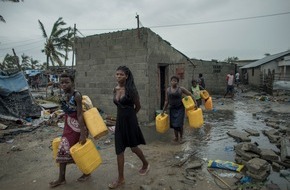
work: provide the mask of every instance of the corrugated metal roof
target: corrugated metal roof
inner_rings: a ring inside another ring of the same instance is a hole
[[[264,64],[276,59],[284,56],[288,54],[290,54],[290,50],[276,54],[267,56],[259,60],[246,65],[240,68],[243,69],[252,68],[257,67]]]

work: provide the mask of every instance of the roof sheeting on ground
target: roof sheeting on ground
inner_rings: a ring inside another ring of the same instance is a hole
[[[11,75],[8,76],[0,75],[0,95],[3,96],[7,96],[13,92],[19,92],[30,89],[29,88],[29,86],[25,77],[23,73],[24,72],[18,72],[18,73]]]
[[[42,70],[25,70],[25,74],[29,76],[37,76],[35,75],[40,74],[44,71]]]
[[[290,50],[276,54],[267,56],[259,60],[246,65],[240,68],[241,69],[254,68],[269,62],[276,59],[284,56],[288,54],[290,55]]]

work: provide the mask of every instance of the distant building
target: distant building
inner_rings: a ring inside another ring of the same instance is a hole
[[[241,67],[242,72],[248,74],[248,80],[249,84],[258,87],[262,90],[272,94],[273,86],[274,84],[274,86],[281,83],[282,80],[283,81],[290,81],[290,50],[287,51],[271,55],[269,55],[261,59]],[[286,87],[288,86],[286,82],[282,82],[283,83],[285,83]],[[276,87],[276,89],[280,88],[281,87]]]
[[[201,73],[202,73],[205,80],[205,82],[206,90],[211,94],[216,94],[214,95],[220,94],[224,94],[227,86],[226,79],[226,75],[231,71],[235,72],[235,64],[232,63],[222,62],[215,60],[207,60],[195,59],[191,59],[191,60],[196,66],[195,70],[191,69],[189,71],[193,70],[192,77],[192,79],[197,79],[200,72]]]

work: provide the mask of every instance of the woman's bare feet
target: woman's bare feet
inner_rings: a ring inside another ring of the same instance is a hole
[[[66,184],[66,181],[64,180],[56,180],[49,183],[49,184],[51,188],[52,188],[62,185]]]
[[[83,174],[82,176],[77,179],[77,181],[82,182],[83,182],[89,179],[91,176],[90,174]]]

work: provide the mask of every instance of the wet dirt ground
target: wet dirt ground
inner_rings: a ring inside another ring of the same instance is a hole
[[[157,190],[187,190],[192,189],[207,190],[224,189],[227,187],[207,171],[206,160],[215,159],[225,160],[234,162],[235,153],[233,147],[237,142],[225,133],[234,128],[240,130],[251,128],[259,131],[270,128],[263,123],[266,118],[273,118],[283,120],[285,124],[290,123],[290,103],[287,101],[262,101],[255,99],[252,93],[236,95],[235,100],[225,98],[213,97],[214,111],[203,111],[205,125],[200,129],[193,129],[189,127],[186,118],[185,127],[185,144],[172,143],[173,135],[173,131],[170,130],[163,134],[156,133],[154,122],[146,124],[142,124],[142,130],[148,145],[140,146],[143,151],[151,166],[149,173],[145,176],[138,176],[138,169],[142,166],[140,161],[128,148],[125,153],[125,173],[126,183],[119,189],[138,190],[142,184]],[[48,126],[43,126],[32,132],[20,134],[12,137],[13,143],[0,143],[0,187],[4,189],[50,189],[48,183],[58,177],[58,168],[52,158],[52,152],[50,148],[51,141],[62,133],[62,129],[58,127]],[[93,140],[101,155],[103,162],[92,174],[88,181],[81,183],[75,180],[82,174],[74,164],[67,167],[66,184],[55,188],[64,190],[69,189],[94,189],[99,190],[108,189],[107,185],[117,177],[117,171],[116,156],[114,150],[113,133],[109,133],[108,135],[98,140]],[[186,165],[192,160],[200,160],[204,163],[201,169],[195,170],[197,177],[189,183],[184,177]],[[272,182],[279,184],[281,189],[286,189],[289,182],[282,178],[276,172],[272,172],[265,184]],[[251,137],[252,142],[256,142],[262,147],[269,148],[277,150],[261,132],[259,137]],[[228,184],[233,187],[236,180],[232,177],[226,177],[222,179]],[[193,156],[186,163],[180,164],[183,158],[192,154]],[[220,173],[229,173],[229,171],[219,170]],[[16,151],[11,149],[14,146],[19,148]]]

